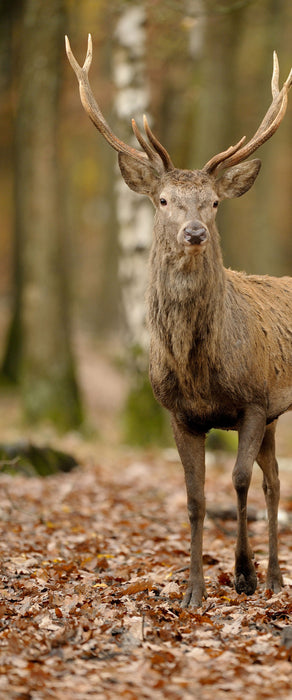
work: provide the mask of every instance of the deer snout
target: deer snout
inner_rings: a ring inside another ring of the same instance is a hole
[[[184,236],[185,241],[191,244],[191,245],[196,244],[200,244],[205,242],[207,238],[207,230],[200,221],[190,221],[187,225],[183,230]]]
[[[178,242],[189,247],[192,246],[202,246],[206,243],[208,236],[208,230],[201,221],[197,220],[191,220],[184,225],[179,232],[178,237]]]

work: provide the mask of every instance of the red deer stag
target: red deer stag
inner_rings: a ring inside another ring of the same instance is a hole
[[[83,68],[76,62],[66,37],[67,56],[78,79],[82,105],[93,123],[117,153],[123,179],[133,191],[149,196],[155,207],[154,237],[150,259],[150,275],[147,299],[150,337],[150,379],[156,399],[170,412],[177,447],[184,468],[191,533],[191,558],[189,584],[182,604],[199,606],[206,595],[202,562],[202,539],[205,508],[204,488],[205,474],[205,435],[212,428],[238,430],[239,441],[237,458],[233,473],[233,483],[237,493],[238,513],[238,532],[235,562],[235,586],[237,593],[253,594],[258,583],[248,540],[246,510],[248,493],[254,460],[258,462],[263,472],[263,488],[267,505],[269,536],[269,560],[267,574],[267,587],[277,592],[283,584],[278,558],[277,518],[279,495],[278,469],[275,454],[275,432],[277,417],[292,408],[292,278],[248,275],[224,268],[215,220],[218,204],[222,199],[242,196],[253,184],[262,165],[258,159],[243,162],[273,135],[284,117],[288,91],[292,83],[292,70],[280,91],[278,59],[275,53],[272,83],[272,102],[259,128],[247,144],[244,137],[235,145],[211,158],[201,170],[182,170],[175,168],[168,153],[152,132],[144,116],[145,139],[133,119],[133,130],[142,151],[125,144],[114,135],[94,99],[88,78],[92,55],[91,36]]]

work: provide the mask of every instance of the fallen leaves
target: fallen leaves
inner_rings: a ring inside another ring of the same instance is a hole
[[[256,555],[259,586],[252,598],[236,594],[233,585],[235,521],[206,517],[204,536],[204,560],[208,597],[201,609],[182,609],[180,604],[187,580],[189,559],[189,532],[182,472],[178,464],[170,463],[156,455],[135,463],[135,457],[119,454],[108,464],[81,467],[71,473],[55,475],[47,479],[1,476],[1,502],[0,667],[0,698],[82,700],[91,697],[113,700],[117,698],[189,700],[199,696],[203,700],[228,698],[288,698],[291,690],[292,656],[291,641],[292,591],[292,556],[291,525],[284,519],[280,529],[280,554],[286,586],[278,595],[265,591],[264,581],[267,550],[267,523],[262,519],[253,519],[250,524],[251,542]],[[216,468],[215,463],[208,471],[206,494],[208,500],[232,511],[234,500],[229,472]],[[282,502],[285,512],[291,510],[292,473],[287,471],[282,481]],[[256,513],[264,507],[262,493],[257,483],[251,488],[250,503]]]

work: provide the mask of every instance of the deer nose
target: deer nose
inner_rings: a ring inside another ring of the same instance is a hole
[[[194,221],[189,221],[183,230],[184,239],[188,244],[193,245],[199,245],[203,243],[207,240],[208,233],[205,227],[201,222],[197,220],[192,220]]]

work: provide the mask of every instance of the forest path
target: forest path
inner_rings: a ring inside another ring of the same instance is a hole
[[[208,458],[206,493],[210,516],[206,518],[204,533],[204,559],[208,598],[198,610],[183,610],[180,605],[188,574],[189,554],[189,530],[182,470],[173,451],[145,453],[126,450],[106,451],[96,444],[94,460],[88,447],[83,452],[83,464],[72,472],[43,479],[2,474],[0,483],[1,569],[0,594],[1,623],[0,640],[0,698],[39,700],[84,700],[88,698],[175,699],[219,699],[227,696],[231,699],[291,698],[292,666],[292,647],[288,650],[292,623],[292,470],[283,465],[280,529],[280,562],[286,586],[277,596],[265,591],[264,579],[267,562],[267,524],[265,520],[260,470],[256,468],[249,499],[251,510],[250,535],[256,561],[259,586],[254,596],[237,595],[233,587],[233,565],[236,522],[224,519],[223,507],[233,509],[235,501],[231,480],[232,459],[228,457]]]

